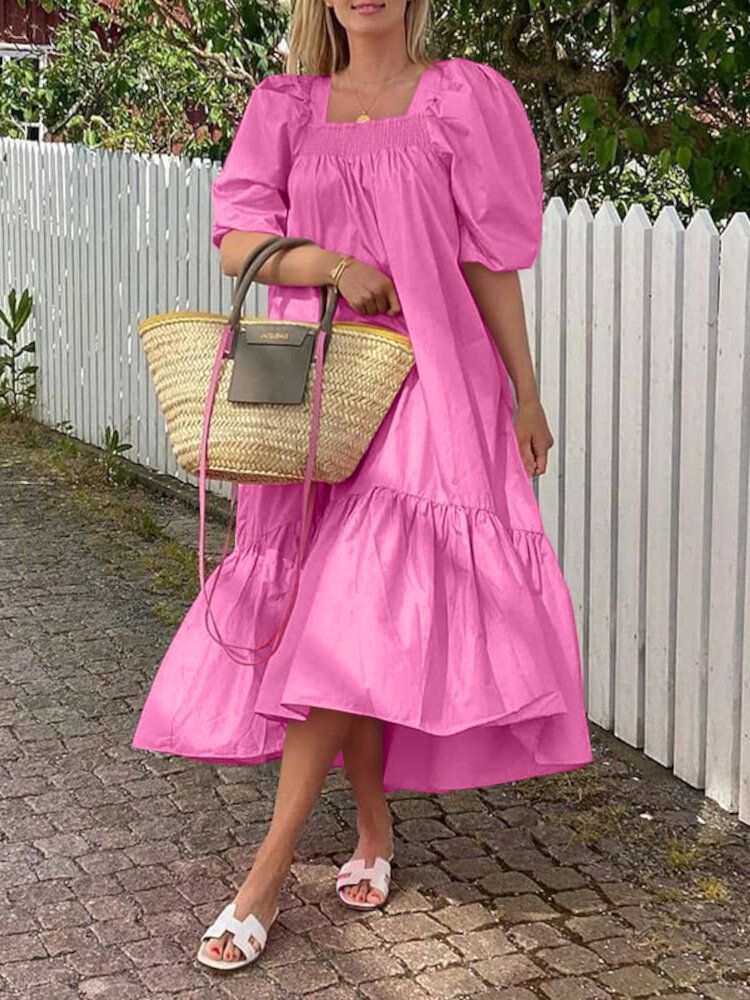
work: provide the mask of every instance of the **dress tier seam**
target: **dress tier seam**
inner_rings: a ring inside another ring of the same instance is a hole
[[[494,521],[496,521],[505,532],[539,539],[546,536],[544,530],[517,527],[506,525],[495,511],[487,507],[465,505],[440,501],[383,485],[376,485],[363,492],[350,492],[343,496],[333,497],[327,501],[327,505],[346,503],[355,500],[369,499],[377,492],[389,493],[394,498],[403,497],[447,511],[456,510],[468,515],[474,513],[485,513]],[[243,548],[256,545],[268,536],[283,529],[298,525],[301,521],[301,516],[289,519],[243,541]]]

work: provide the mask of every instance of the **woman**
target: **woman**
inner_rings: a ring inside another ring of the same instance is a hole
[[[240,968],[262,951],[301,831],[331,765],[345,765],[356,803],[359,841],[336,886],[344,905],[380,907],[388,895],[393,838],[386,791],[401,789],[435,792],[494,784],[578,768],[592,761],[582,696],[578,642],[569,592],[543,527],[529,476],[543,474],[552,439],[534,381],[517,270],[533,265],[541,241],[542,191],[538,148],[522,105],[511,83],[491,67],[462,58],[430,61],[423,52],[429,0],[297,0],[290,36],[289,72],[268,77],[255,87],[214,190],[214,238],[225,274],[234,276],[250,250],[270,234],[304,237],[315,243],[277,253],[258,272],[269,288],[269,317],[318,321],[320,289],[344,255],[353,256],[341,274],[336,320],[370,321],[409,335],[416,362],[354,474],[339,484],[318,483],[313,531],[294,609],[279,647],[262,667],[240,666],[205,633],[202,596],[192,605],[159,667],[132,745],[222,764],[252,764],[282,756],[271,825],[242,888],[203,936],[198,960],[217,968]],[[212,603],[223,640],[254,648],[273,632],[287,592],[299,535],[300,485],[244,485],[239,488],[235,548],[226,558]]]

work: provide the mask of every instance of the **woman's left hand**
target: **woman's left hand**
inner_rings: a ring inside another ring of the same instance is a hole
[[[523,402],[518,405],[514,425],[515,430],[524,467],[530,477],[543,474],[546,470],[547,462],[547,454],[554,442],[543,407],[539,398],[527,402]]]

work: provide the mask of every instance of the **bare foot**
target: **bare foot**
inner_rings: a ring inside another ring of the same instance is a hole
[[[378,829],[372,823],[372,829],[366,832],[360,828],[358,845],[350,860],[363,859],[366,866],[371,867],[378,856],[388,860],[393,852],[393,841],[391,820],[389,813],[377,823]],[[364,879],[357,884],[343,887],[342,894],[349,900],[360,903],[365,902],[377,905],[383,902],[384,895],[380,890],[371,888],[369,880]]]
[[[251,912],[255,915],[263,927],[268,929],[275,915],[283,879],[272,879],[258,872],[254,865],[235,898],[235,915],[238,920],[243,920]],[[227,932],[219,938],[209,938],[203,944],[207,956],[213,959],[234,962],[242,961],[247,956],[233,943],[234,939],[232,932]],[[249,940],[256,953],[261,950],[261,944],[251,935]]]

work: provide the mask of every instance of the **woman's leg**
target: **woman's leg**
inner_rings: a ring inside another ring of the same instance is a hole
[[[368,717],[355,717],[355,721],[343,742],[343,753],[346,772],[351,783],[357,808],[358,844],[352,858],[362,858],[368,866],[373,864],[377,856],[388,858],[392,852],[393,844],[390,812],[383,788],[383,724],[381,720]],[[382,895],[378,890],[370,889],[369,880],[364,880],[357,885],[345,887],[344,893],[354,901],[378,903],[382,901]]]
[[[290,721],[287,726],[274,809],[269,829],[258,851],[251,870],[236,898],[236,917],[241,920],[252,911],[265,928],[272,920],[283,883],[291,866],[295,849],[306,821],[317,799],[329,768],[356,719],[350,714],[323,709],[313,708],[304,722]],[[210,957],[238,962],[243,956],[228,932],[224,937],[207,941],[207,950]],[[251,937],[254,947],[259,944]]]

